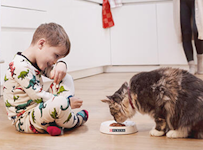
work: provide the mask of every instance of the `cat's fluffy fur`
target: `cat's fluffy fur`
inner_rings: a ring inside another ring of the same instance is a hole
[[[165,135],[170,138],[183,138],[188,137],[203,138],[203,81],[191,74],[184,70],[179,69],[167,68],[160,68],[162,69],[155,70],[148,72],[142,72],[136,75],[131,78],[129,88],[127,82],[123,84],[119,90],[115,92],[112,96],[107,96],[109,100],[102,100],[103,102],[107,102],[109,105],[110,111],[116,122],[123,122],[127,119],[135,115],[136,111],[138,111],[143,114],[149,114],[154,120],[156,124],[155,128],[150,131],[150,135],[155,136],[160,136]],[[129,99],[132,99],[132,106],[130,103]]]

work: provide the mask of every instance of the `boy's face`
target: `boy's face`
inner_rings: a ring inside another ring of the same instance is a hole
[[[41,70],[45,70],[46,68],[51,66],[56,63],[59,59],[64,57],[67,51],[65,47],[66,46],[63,46],[53,47],[49,46],[45,41],[41,47],[40,47],[37,55],[36,62],[38,66]]]

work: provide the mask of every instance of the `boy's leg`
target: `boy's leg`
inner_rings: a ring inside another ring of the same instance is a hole
[[[16,129],[21,132],[32,133],[36,133],[41,132],[42,134],[45,130],[46,131],[50,133],[47,129],[49,130],[50,128],[51,126],[56,125],[60,127],[69,128],[73,128],[79,126],[83,124],[87,121],[88,117],[88,113],[85,109],[79,112],[75,115],[71,110],[69,97],[71,96],[69,95],[74,95],[75,90],[73,80],[71,76],[67,74],[63,80],[58,88],[55,84],[50,85],[49,91],[52,93],[61,96],[56,96],[54,99],[46,101],[41,103],[35,108],[31,111],[22,115],[18,120],[16,124]],[[57,129],[55,128],[51,128],[52,129]],[[55,135],[53,134],[51,133],[51,135]],[[55,134],[58,135],[60,134]]]
[[[15,124],[16,130],[20,132],[31,133],[37,133],[39,132],[35,129],[34,129],[29,120],[30,120],[29,117],[29,112],[28,114],[26,113],[25,113],[20,116],[19,117],[16,121]],[[42,130],[41,132],[43,132]]]
[[[79,126],[83,124],[87,121],[88,115],[85,111],[82,111],[78,112],[75,116],[74,112],[72,112],[69,101],[69,98],[66,98],[62,96],[56,96],[55,98],[44,103],[41,103],[35,108],[30,112],[30,119],[31,123],[37,130],[41,131],[42,130],[46,130],[47,132],[47,127],[50,126],[54,123],[58,126],[61,127],[67,128],[71,128]]]

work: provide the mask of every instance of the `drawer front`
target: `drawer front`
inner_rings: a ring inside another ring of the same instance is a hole
[[[23,8],[37,10],[44,10],[44,11],[48,9],[46,7],[49,5],[46,5],[50,3],[49,0],[1,0],[1,5],[4,6],[8,6],[18,8]]]
[[[7,27],[12,28],[37,28],[41,23],[45,22],[45,20],[47,16],[47,12],[43,11],[29,10],[25,9],[21,9],[17,8],[9,7],[2,6],[1,9],[1,27],[3,28]]]

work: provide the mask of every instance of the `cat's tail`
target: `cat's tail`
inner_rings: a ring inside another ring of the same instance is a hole
[[[203,120],[199,122],[194,126],[193,126],[191,131],[189,135],[191,135],[188,137],[199,139],[203,139]]]
[[[201,131],[194,131],[196,132],[192,132],[188,137],[191,138],[199,139],[203,139],[203,132]]]
[[[197,136],[194,138],[203,139],[203,132],[199,132],[198,134],[197,132]]]

